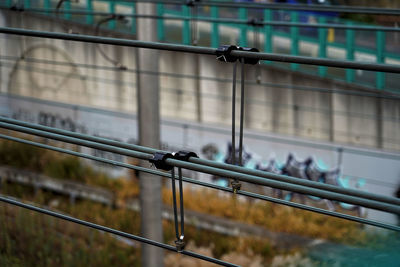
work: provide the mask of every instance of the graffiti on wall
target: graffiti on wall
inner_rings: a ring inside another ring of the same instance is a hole
[[[87,128],[84,124],[78,123],[72,118],[68,116],[63,116],[58,113],[54,113],[45,111],[40,111],[35,114],[28,110],[20,108],[16,111],[12,113],[12,118],[33,123],[37,123],[41,125],[60,129],[68,131],[81,133],[86,134],[90,131]],[[114,153],[106,151],[95,149],[90,149],[90,155],[110,160],[124,162],[124,156]],[[94,134],[94,136],[109,139],[116,141],[123,141],[120,139],[111,137],[97,134]],[[94,163],[100,165],[104,165],[103,163],[95,161]],[[108,164],[106,165],[112,168],[119,168]],[[129,142],[134,142],[136,141],[130,138]]]
[[[321,161],[317,161],[311,156],[302,161],[297,160],[293,153],[289,153],[286,160],[283,164],[279,164],[277,160],[273,158],[266,162],[259,156],[253,153],[249,152],[244,147],[242,157],[243,158],[242,165],[243,167],[279,174],[286,175],[298,178],[337,186],[347,188],[349,187],[345,180],[346,180],[341,174],[341,170],[340,166],[329,170],[324,167],[320,167]],[[335,210],[335,204],[339,205],[342,208],[355,211],[360,214],[360,207],[344,203],[337,203],[333,201],[312,196],[307,196],[297,193],[276,189],[272,189],[273,196],[290,201],[292,201],[296,196],[302,203],[306,202],[305,197],[306,197],[310,200],[318,202],[322,202],[327,206],[329,210]],[[208,159],[228,164],[232,164],[232,146],[230,141],[227,146],[226,153],[221,152],[216,145],[212,144],[207,145],[202,148],[203,155]],[[227,179],[219,177],[213,177],[213,181],[219,185],[228,186],[229,184]],[[362,179],[357,183],[357,187],[360,188],[364,185],[364,181]],[[238,159],[239,155],[238,149],[236,149],[235,157]]]

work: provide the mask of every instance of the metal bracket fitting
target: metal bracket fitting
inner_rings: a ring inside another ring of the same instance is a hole
[[[233,50],[239,50],[247,52],[252,52],[257,53],[260,51],[256,48],[240,47],[239,46],[231,45],[222,45],[217,48],[216,53],[217,55],[217,59],[224,62],[235,62],[240,58],[238,57],[230,55]],[[243,60],[245,64],[249,64],[254,65],[259,63],[259,59],[255,58],[248,58],[244,57]]]
[[[176,248],[178,252],[182,252],[184,249],[186,244],[184,240],[183,241],[183,236],[182,236],[177,240],[175,240],[175,242]]]
[[[164,161],[169,158],[173,158],[173,156],[171,153],[161,152],[156,152],[151,160],[150,158],[149,161],[149,162],[153,164],[154,164],[157,169],[161,169],[167,171],[168,171],[172,170],[173,166],[169,165]]]
[[[197,154],[194,152],[183,150],[176,152],[173,154],[174,159],[185,161],[189,161],[187,160],[191,157],[195,157],[198,158]]]
[[[233,188],[233,193],[234,193],[236,194],[239,189],[240,191],[241,187],[241,183],[236,180],[235,180],[231,182],[232,190]]]
[[[231,51],[235,50],[239,50],[239,47],[234,45],[222,45],[218,47],[216,51],[218,61],[219,60],[225,62],[236,62],[238,58],[239,57],[237,57],[230,55]]]

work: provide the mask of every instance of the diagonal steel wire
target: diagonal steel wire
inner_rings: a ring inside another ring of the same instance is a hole
[[[5,27],[0,27],[0,33],[26,36],[42,38],[66,40],[93,43],[98,43],[122,46],[131,47],[136,47],[172,51],[209,55],[217,56],[217,49],[209,47],[191,46],[187,45],[171,44],[156,42],[150,42],[117,38],[62,33]],[[350,60],[341,60],[288,55],[270,53],[252,52],[233,50],[230,54],[235,57],[242,58],[255,59],[273,61],[288,63],[294,63],[312,65],[317,65],[329,67],[356,69],[393,73],[400,73],[400,66],[392,64],[373,63],[349,61]]]

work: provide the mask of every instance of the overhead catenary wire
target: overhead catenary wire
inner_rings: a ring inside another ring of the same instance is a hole
[[[336,186],[288,176],[270,173],[263,171],[249,169],[244,167],[221,163],[209,160],[194,157],[190,157],[188,162],[190,162],[211,167],[219,168],[236,172],[264,178],[306,186],[318,189],[326,190],[343,194],[347,194],[351,196],[357,196],[384,202],[396,205],[400,205],[400,199],[378,195],[353,189],[343,188]],[[14,125],[23,127],[21,128],[13,128],[17,130],[22,130],[26,132],[30,129],[34,130],[36,129],[40,131],[35,133],[53,139],[51,133],[57,134],[54,137],[70,136],[76,139],[86,140],[95,143],[109,145],[102,148],[107,148],[112,145],[115,149],[119,148],[122,150],[116,151],[111,151],[109,152],[124,153],[128,153],[131,151],[137,153],[143,153],[148,154],[142,159],[150,159],[152,154],[159,152],[167,152],[147,147],[115,141],[108,139],[59,129],[21,121],[0,116],[0,127],[6,127],[10,128]],[[126,154],[134,157],[143,156],[143,154]]]
[[[265,186],[273,187],[284,190],[292,191],[347,203],[392,213],[396,214],[400,214],[400,206],[395,204],[388,203],[397,203],[399,199],[377,195],[356,190],[351,190],[333,186],[337,191],[341,191],[341,193],[337,193],[333,191],[295,184],[296,183],[285,182],[259,177],[256,176],[220,168],[211,167],[203,164],[199,164],[168,158],[165,163],[173,166],[233,179]],[[153,158],[152,154],[149,154],[128,149],[120,148],[91,141],[61,135],[26,127],[0,122],[0,127],[15,131],[23,132],[73,144],[75,144],[133,157],[140,159],[149,160]],[[275,175],[282,178],[297,180],[304,182],[308,182],[316,187],[325,186],[329,185],[299,179],[292,177],[280,175]],[[225,164],[220,164],[223,166],[225,165],[231,168],[235,168],[243,169],[243,172],[248,170],[242,167]],[[352,196],[351,191],[355,192],[359,195],[365,196]],[[276,176],[272,174],[260,172],[267,176],[271,175],[271,177]],[[381,199],[384,201],[376,200],[370,199]],[[194,157],[190,157],[192,162]]]
[[[262,134],[254,132],[248,132],[246,136],[255,140],[261,141],[266,141],[287,144],[315,149],[320,149],[333,152],[337,152],[353,154],[367,157],[371,157],[394,160],[396,161],[400,160],[400,155],[397,153],[384,151],[377,151],[369,149],[351,147],[319,142],[312,142],[295,138],[283,138],[279,136]],[[15,99],[48,105],[55,107],[71,108],[85,112],[92,112],[96,114],[102,114],[110,116],[116,116],[121,118],[135,120],[137,116],[134,114],[112,110],[103,109],[99,108],[59,102],[56,102],[48,100],[29,97],[5,93],[0,93],[0,96]],[[226,136],[231,135],[231,131],[218,127],[214,127],[210,125],[199,125],[196,123],[184,123],[171,120],[164,120],[163,124],[174,127],[184,127],[189,128],[192,130],[206,130],[215,133],[226,135]]]
[[[46,209],[38,207],[28,204],[0,195],[0,201],[27,209],[44,214],[81,225],[98,230],[106,232],[144,243],[172,251],[177,252],[176,248],[173,246],[128,233],[83,220],[79,219],[66,215]],[[217,259],[203,255],[190,251],[183,250],[178,253],[199,259],[217,264],[223,266],[230,266],[228,267],[238,266],[238,265],[230,263]]]
[[[115,45],[130,47],[134,47],[172,51],[209,55],[217,56],[217,52],[216,48],[174,44],[170,44],[157,42],[150,42],[135,40],[105,37],[101,37],[88,35],[83,35],[60,33],[5,27],[0,27],[0,33],[26,36],[42,38],[55,39],[74,41]],[[331,67],[346,68],[393,73],[400,73],[400,65],[384,64],[377,63],[357,62],[345,60],[339,60],[298,56],[276,54],[272,53],[250,52],[238,50],[232,50],[231,55],[238,58],[256,59],[289,63],[294,63],[312,65],[317,65]]]
[[[157,19],[181,21],[190,21],[195,22],[197,21],[214,23],[237,24],[246,24],[251,25],[253,21],[249,20],[227,18],[216,18],[197,16],[156,15],[149,15],[126,13],[116,13],[97,11],[75,10],[71,9],[69,10],[63,9],[55,10],[57,9],[37,8],[28,8],[20,11],[36,13],[62,13],[75,15],[112,16],[116,16],[138,18]],[[373,31],[396,32],[400,32],[400,28],[396,27],[378,26],[349,25],[345,24],[329,23],[331,24],[323,23],[314,23],[290,22],[268,21],[257,20],[257,27],[264,26],[300,27],[303,28],[329,28],[345,30]],[[0,9],[9,9],[8,7],[0,6]]]
[[[107,79],[100,77],[87,75],[78,73],[71,75],[67,72],[58,71],[51,69],[33,68],[29,66],[18,66],[19,70],[23,70],[53,75],[68,75],[69,78],[95,82],[99,82],[119,85],[127,87],[137,86],[136,84],[131,82],[126,82],[119,80]],[[249,99],[246,103],[263,106],[272,106],[284,109],[288,109],[290,110],[294,108],[299,111],[320,113],[323,114],[332,114],[329,110],[325,108],[318,108],[305,106],[301,106],[293,104],[287,104],[269,101],[262,101],[258,99]],[[334,110],[332,110],[334,115],[349,117],[371,119],[377,119],[377,115],[366,115],[362,113]],[[215,98],[224,101],[230,101],[231,97],[223,96],[216,94],[202,93],[201,96],[206,98],[215,99]],[[379,116],[379,119],[384,121],[397,122],[397,118],[393,117]],[[2,63],[2,60],[0,56],[0,67],[10,67],[14,69],[15,65],[10,63]],[[179,88],[176,89],[172,88],[163,88],[168,91],[168,93],[180,92],[183,90]],[[30,86],[29,83],[14,82],[22,86]],[[318,130],[323,133],[330,131],[322,128],[318,129],[313,128],[314,130]],[[68,66],[73,67],[77,67],[71,62]],[[362,135],[366,137],[373,137],[376,135]],[[123,100],[123,96],[120,96],[115,98],[118,99]],[[304,130],[305,129],[312,126],[303,125]],[[286,127],[290,124],[284,125],[283,124],[279,127]],[[396,144],[397,139],[393,139],[394,143],[392,144]],[[193,92],[185,90],[186,93],[191,93]],[[386,142],[390,140],[389,138],[385,138]],[[20,62],[24,62],[23,58]],[[274,87],[273,83],[270,87]],[[279,88],[281,86],[275,85]],[[92,95],[96,97],[96,94]],[[335,132],[339,132],[336,129]]]
[[[339,89],[323,88],[308,86],[263,82],[258,83],[251,81],[245,81],[246,84],[251,85],[257,85],[290,90],[294,90],[309,91],[327,93],[334,93],[346,95],[350,95],[388,99],[393,99],[395,100],[400,99],[400,94],[391,93],[384,91],[379,91],[379,93],[371,92],[373,90],[361,91]],[[40,63],[52,65],[81,67],[87,69],[95,69],[111,71],[121,71],[121,69],[117,67],[83,63],[60,61],[26,57],[4,55],[0,55],[0,60],[22,60],[28,63]],[[224,83],[230,83],[233,81],[229,79],[206,76],[201,76],[186,74],[180,74],[167,72],[140,70],[129,68],[124,72],[135,73],[139,72],[152,75],[157,75],[180,78],[195,79],[201,79]]]
[[[271,197],[241,190],[239,190],[236,194],[253,198],[287,206],[334,217],[374,226],[386,229],[400,232],[400,226],[397,226],[376,221],[366,219],[355,216],[319,208],[298,203]],[[41,148],[50,150],[75,156],[108,164],[115,166],[131,169],[156,175],[171,179],[171,175],[164,172],[143,167],[107,159],[98,157],[83,153],[40,143],[11,136],[0,134],[0,138],[11,141],[19,142],[24,144],[31,145]],[[208,183],[185,177],[183,177],[182,180],[189,183],[231,193],[232,192],[231,188]]]

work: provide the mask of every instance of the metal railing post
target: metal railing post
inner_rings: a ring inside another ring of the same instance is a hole
[[[294,26],[290,28],[291,38],[291,55],[298,55],[299,53],[299,31],[298,27]],[[291,21],[295,23],[297,23],[299,18],[298,12],[291,12]],[[291,69],[294,70],[298,70],[299,66],[298,64],[292,63],[291,64]]]
[[[386,39],[385,32],[381,31],[377,31],[376,34],[376,50],[377,48],[376,61],[378,63],[385,63],[385,43]],[[377,89],[381,90],[384,89],[385,85],[385,73],[381,72],[376,72],[376,85]]]
[[[272,53],[273,51],[273,45],[272,26],[270,25],[265,25],[264,28],[265,30],[264,49],[266,53]],[[271,9],[268,9],[264,10],[264,21],[272,21],[272,11]],[[269,64],[272,62],[268,61],[265,63]]]
[[[183,21],[182,36],[182,40],[183,44],[188,45],[192,44],[191,43],[191,35],[190,22],[189,20],[185,20]],[[182,6],[182,12],[184,17],[191,17],[190,7],[186,5],[184,6]]]
[[[354,51],[355,35],[354,30],[352,30],[348,29],[347,31],[346,29],[346,59],[352,61],[354,60]],[[350,69],[346,69],[346,81],[349,82],[353,82],[354,80],[354,70]],[[347,22],[348,26],[349,25],[353,24],[351,22]]]
[[[86,0],[86,8],[89,12],[89,13],[93,12],[93,4],[92,0]],[[94,18],[92,14],[88,14],[87,16],[86,14],[86,23],[89,24],[93,24],[94,22]]]
[[[212,23],[211,40],[211,46],[215,48],[217,48],[219,45],[220,40],[219,39],[219,23],[215,22]],[[217,19],[219,15],[219,8],[215,6],[214,6],[212,7],[211,8],[211,17]]]
[[[247,25],[245,24],[241,24],[243,25],[240,25],[239,45],[243,47],[247,47]],[[239,8],[239,19],[247,21],[248,19],[248,13],[246,8]]]
[[[318,31],[319,47],[318,56],[321,58],[326,58],[327,56],[327,29],[325,28],[319,28]],[[327,68],[322,66],[318,66],[318,72],[321,77],[325,77],[326,76]],[[326,18],[324,17],[319,17],[318,20],[319,23],[326,23]]]
[[[136,17],[133,16],[131,22],[131,32],[132,34],[136,34]],[[134,1],[132,4],[132,15],[135,15],[136,13],[136,4]]]
[[[50,0],[44,0],[44,8],[49,9],[51,8],[51,4]],[[49,15],[50,13],[50,11],[47,11],[46,14]]]
[[[157,30],[158,40],[163,42],[164,40],[165,42],[165,35],[164,20],[162,19],[158,19],[157,22]],[[164,4],[160,3],[158,4],[157,5],[157,15],[159,16],[163,16],[164,14]]]
[[[24,8],[30,8],[31,6],[31,1],[29,0],[25,0],[24,3]]]
[[[109,13],[114,14],[115,12],[115,1],[110,1],[109,4]],[[108,28],[111,29],[115,29],[116,27],[116,21],[117,20],[113,19],[108,22]]]
[[[71,10],[71,2],[69,1],[65,1],[64,4],[64,9],[68,11]],[[68,20],[72,19],[71,18],[71,13],[67,12],[64,14],[64,18]]]

